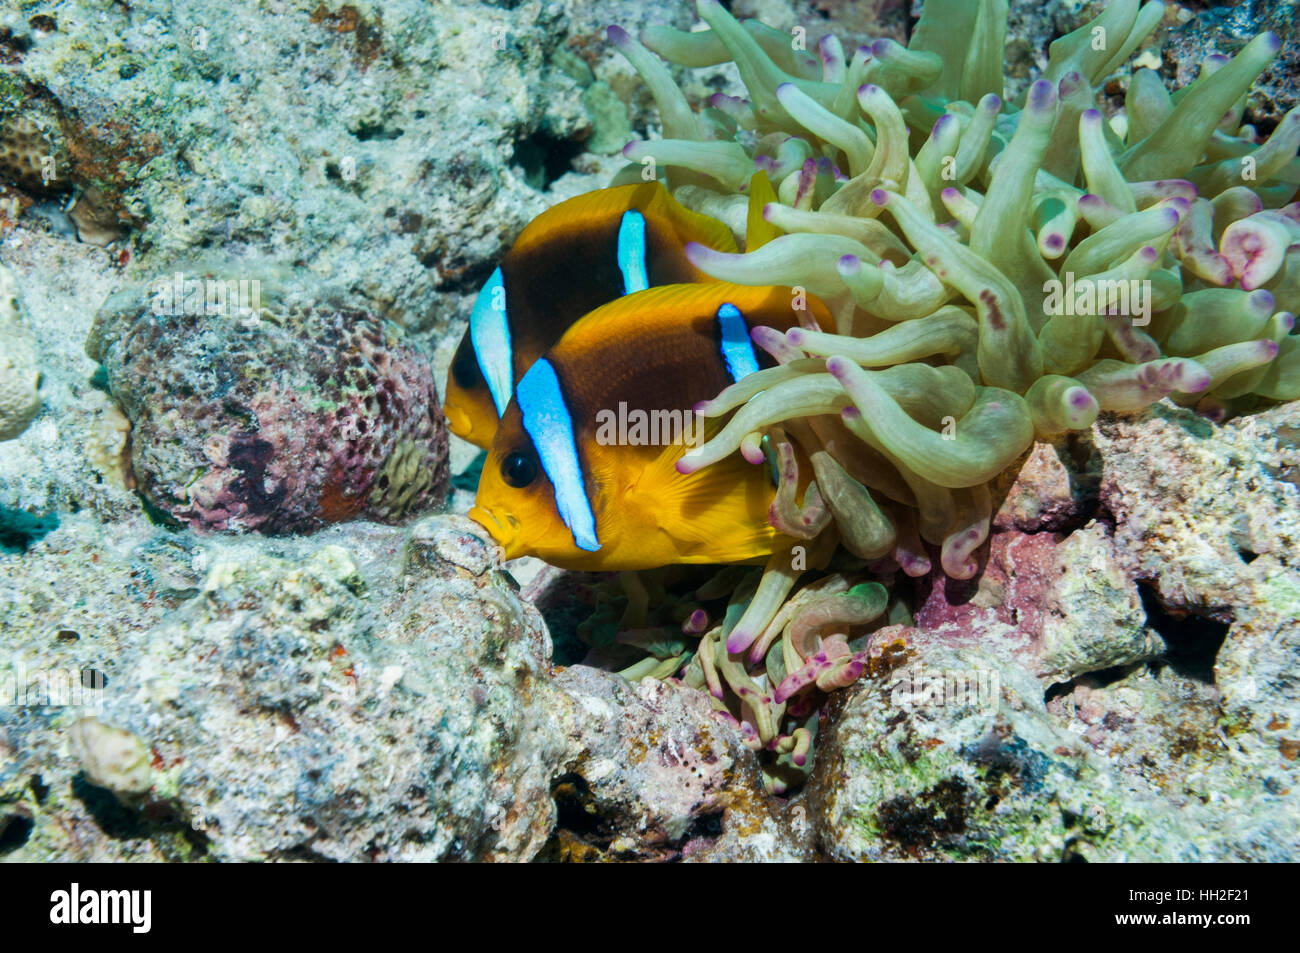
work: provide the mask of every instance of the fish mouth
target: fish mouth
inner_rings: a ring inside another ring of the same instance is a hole
[[[505,520],[501,520],[490,510],[484,507],[476,505],[470,509],[468,516],[486,528],[495,541],[503,548],[507,559],[514,558],[517,554],[515,545],[518,523],[513,517],[507,516]]]

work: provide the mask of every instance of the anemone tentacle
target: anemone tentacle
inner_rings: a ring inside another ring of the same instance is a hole
[[[1155,72],[1141,67],[1128,75],[1123,116],[1108,118],[1096,90],[1127,63],[1164,16],[1159,1],[1112,0],[1100,16],[1052,43],[1044,75],[1014,102],[1006,101],[1001,70],[1007,23],[1007,0],[927,0],[907,48],[886,39],[848,52],[830,38],[808,53],[756,20],[740,25],[718,0],[698,0],[702,32],[650,28],[639,43],[621,32],[610,36],[646,82],[663,112],[665,141],[630,144],[627,156],[655,158],[680,202],[753,234],[742,255],[689,249],[695,267],[718,279],[753,285],[781,284],[824,297],[836,326],[755,331],[754,342],[779,361],[696,408],[725,421],[711,441],[682,458],[687,473],[739,451],[756,464],[769,454],[778,477],[769,521],[795,542],[732,592],[726,620],[703,638],[681,677],[711,691],[718,717],[740,725],[752,747],[771,753],[769,784],[779,792],[805,769],[816,728],[816,693],[847,683],[867,665],[862,588],[873,565],[917,577],[939,569],[958,579],[975,575],[993,511],[988,483],[1038,439],[1089,428],[1101,412],[1136,413],[1167,397],[1217,414],[1300,397],[1300,344],[1293,315],[1300,310],[1300,108],[1292,110],[1265,141],[1243,122],[1245,94],[1280,49],[1276,35],[1258,35],[1233,57],[1210,57],[1191,86],[1171,96]],[[746,96],[712,98],[709,122],[691,113],[653,52],[687,69],[734,61]],[[797,553],[807,547],[807,568],[824,570],[833,552],[856,568],[804,581]],[[810,638],[810,620],[832,604],[844,629]],[[882,588],[870,595],[874,626],[901,604]],[[752,204],[745,195],[755,171],[765,171],[771,190]]]

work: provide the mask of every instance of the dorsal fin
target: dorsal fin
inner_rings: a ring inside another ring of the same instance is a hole
[[[626,210],[635,209],[650,217],[657,217],[671,223],[682,242],[697,241],[719,251],[733,252],[737,250],[731,231],[722,223],[710,217],[687,209],[675,200],[658,181],[596,190],[565,201],[540,214],[527,227],[511,249],[511,255],[526,255],[537,247],[563,237],[604,224],[618,222]]]

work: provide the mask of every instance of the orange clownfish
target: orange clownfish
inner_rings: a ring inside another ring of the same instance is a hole
[[[452,433],[487,449],[516,384],[523,374],[575,321],[604,304],[656,285],[713,281],[688,262],[682,249],[690,240],[720,251],[736,252],[734,236],[723,223],[682,207],[658,181],[599,190],[570,199],[539,215],[526,228],[480,292],[449,371],[443,409]]]
[[[510,558],[531,554],[562,568],[599,571],[644,569],[678,563],[733,563],[763,557],[787,540],[766,519],[775,492],[767,467],[752,465],[737,454],[691,474],[679,473],[676,462],[703,437],[693,408],[741,378],[776,362],[751,342],[751,329],[763,325],[784,331],[798,323],[790,288],[754,288],[717,282],[654,288],[607,303],[579,321],[520,378],[488,453],[471,516],[486,527]],[[830,319],[823,304],[809,298],[812,315],[824,327]]]

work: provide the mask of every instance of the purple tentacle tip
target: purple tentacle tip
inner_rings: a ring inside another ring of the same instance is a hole
[[[852,363],[847,359],[839,355],[831,357],[827,360],[826,365],[827,371],[838,379],[842,379],[847,373]]]
[[[1083,86],[1084,82],[1082,75],[1077,71],[1071,71],[1062,77],[1058,85],[1058,91],[1059,95],[1064,96]]]
[[[694,241],[687,241],[683,247],[683,251],[689,261],[693,264],[697,265],[701,262],[709,260],[711,256],[710,254],[713,250],[702,244]]]
[[[806,334],[804,329],[795,327],[786,331],[786,339],[789,344],[796,347],[801,347],[806,339]]]
[[[1178,366],[1178,372],[1176,377],[1181,379],[1181,386],[1176,389],[1184,393],[1196,393],[1206,389],[1211,382],[1211,376],[1208,370],[1198,365],[1190,365],[1190,363],[1183,363]]]
[[[1046,236],[1045,243],[1048,248],[1053,251],[1058,251],[1064,247],[1065,241],[1063,236],[1058,233],[1054,233]]]
[[[1248,300],[1252,308],[1257,309],[1262,313],[1268,314],[1272,312],[1275,306],[1276,302],[1274,295],[1266,289],[1260,289],[1251,293]]]
[[[885,207],[889,201],[889,195],[887,191],[883,189],[876,189],[871,192],[870,197],[872,203],[880,207]]]
[[[626,30],[620,26],[616,25],[610,25],[607,29],[606,33],[609,41],[616,44],[622,44],[628,41],[630,37]]]
[[[1047,80],[1038,80],[1031,86],[1028,101],[1028,108],[1036,110],[1043,110],[1048,109],[1055,105],[1056,99],[1056,85]]]
[[[837,270],[842,274],[849,275],[857,273],[861,267],[861,260],[855,255],[851,254],[847,254],[840,257],[837,262]]]
[[[739,653],[744,651],[750,647],[757,635],[749,633],[739,629],[735,629],[728,637],[726,647],[729,653]]]

